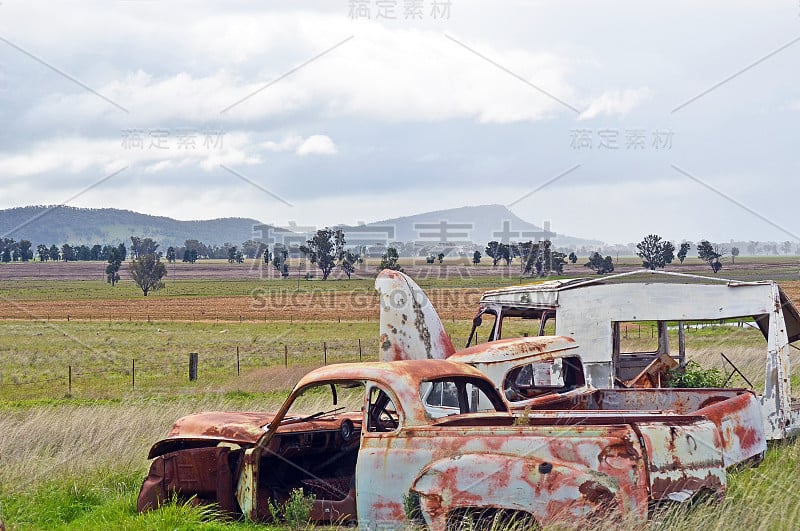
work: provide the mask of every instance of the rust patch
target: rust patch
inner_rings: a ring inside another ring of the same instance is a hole
[[[605,486],[595,481],[586,481],[578,487],[579,492],[583,495],[585,499],[594,504],[606,506],[612,506],[615,502],[615,495]]]
[[[754,446],[759,442],[758,431],[752,427],[736,424],[734,427],[734,432],[740,443],[743,448],[750,448]]]
[[[415,314],[415,327],[419,334],[421,340],[425,346],[427,358],[432,359],[432,353],[431,338],[430,331],[428,330],[424,313],[418,301],[414,297],[412,307]]]

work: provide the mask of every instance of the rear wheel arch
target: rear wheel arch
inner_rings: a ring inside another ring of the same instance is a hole
[[[618,481],[604,474],[574,464],[505,455],[485,454],[469,454],[435,462],[424,468],[409,491],[419,498],[419,514],[433,529],[450,528],[447,523],[451,518],[451,514],[458,515],[464,512],[485,511],[502,515],[526,513],[538,525],[545,525],[550,522],[585,517],[589,518],[622,508]]]

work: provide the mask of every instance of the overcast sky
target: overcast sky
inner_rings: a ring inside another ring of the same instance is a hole
[[[652,231],[673,240],[798,240],[797,196],[800,189],[800,4],[796,1],[647,2],[423,0],[220,2],[157,0],[58,2],[2,0],[0,11],[0,209],[37,203],[120,208],[184,219],[245,216],[276,224],[324,225],[375,221],[430,210],[491,203],[507,205],[522,218],[541,225],[547,219],[556,232],[614,243],[637,241]]]

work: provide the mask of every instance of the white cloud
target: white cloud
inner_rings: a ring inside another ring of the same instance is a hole
[[[291,135],[278,142],[272,141],[268,141],[261,144],[266,150],[273,152],[283,152],[292,151],[298,148],[303,142],[303,138],[296,135]]]
[[[638,89],[614,90],[605,91],[597,99],[593,100],[587,109],[579,116],[579,120],[587,120],[602,115],[610,116],[617,115],[625,115],[633,109],[652,97],[652,93],[647,87]]]
[[[87,174],[95,169],[104,172],[113,171],[126,166],[136,167],[142,165],[147,173],[157,173],[174,167],[195,168],[211,171],[222,165],[251,165],[263,162],[259,156],[252,153],[255,149],[250,140],[250,134],[235,132],[225,133],[216,145],[203,146],[202,139],[198,140],[194,148],[179,148],[176,133],[171,130],[166,142],[166,149],[159,149],[150,144],[150,139],[145,135],[140,148],[124,144],[125,139],[93,139],[77,136],[50,139],[39,142],[20,152],[0,152],[0,175],[7,178],[0,181],[57,171],[72,174]]]
[[[361,117],[396,122],[468,119],[483,123],[507,123],[542,120],[569,109],[438,32],[404,28],[394,29],[366,21],[354,34],[352,24],[341,16],[327,15],[300,17],[292,13],[264,13],[255,16],[231,15],[225,27],[236,28],[261,24],[282,29],[266,40],[257,38],[228,50],[198,37],[181,44],[190,56],[211,57],[206,68],[185,69],[166,75],[147,70],[147,66],[94,86],[97,91],[131,112],[126,114],[90,92],[67,85],[35,104],[28,117],[35,123],[52,123],[54,118],[78,123],[158,125],[179,122],[242,123],[309,112],[335,117]],[[567,78],[571,61],[552,52],[501,46],[465,37],[459,41],[555,97],[568,102],[577,98]],[[293,68],[351,35],[355,37],[271,85]],[[235,74],[231,73],[232,62],[221,60],[231,54],[237,64],[247,58],[247,64]],[[212,21],[200,21],[198,28],[205,28]],[[230,42],[238,43],[244,40],[231,37]],[[293,51],[276,55],[277,49]],[[261,27],[258,34],[270,34]],[[295,26],[298,32],[284,31]]]
[[[297,149],[296,153],[301,156],[312,155],[316,154],[321,155],[327,155],[336,154],[338,151],[336,146],[332,140],[326,135],[313,135],[304,141]]]
[[[338,149],[332,139],[326,135],[313,135],[306,138],[296,135],[290,135],[280,141],[266,141],[260,145],[271,152],[284,152],[293,151],[298,155],[302,156],[311,155],[330,155],[338,153]]]

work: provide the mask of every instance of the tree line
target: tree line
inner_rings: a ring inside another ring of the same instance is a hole
[[[6,263],[13,262],[27,262],[36,259],[42,262],[53,261],[103,261],[107,260],[112,249],[115,249],[123,254],[123,261],[127,251],[123,242],[117,246],[96,244],[90,247],[86,245],[74,245],[64,244],[60,246],[53,244],[49,246],[45,244],[39,244],[34,251],[32,244],[29,240],[22,240],[18,242],[11,238],[0,238],[0,262]]]
[[[281,244],[269,245],[251,240],[242,243],[241,247],[227,243],[220,246],[207,245],[196,239],[185,240],[184,246],[168,247],[165,254],[167,262],[172,263],[178,260],[194,264],[198,259],[215,258],[227,259],[231,263],[242,263],[246,259],[262,259],[264,263],[271,264],[282,277],[289,277],[288,260],[291,252],[298,252],[319,268],[323,280],[327,280],[332,272],[338,269],[350,278],[367,253],[365,247],[347,248],[344,230],[326,227],[317,231],[305,244],[291,249]],[[135,262],[134,267],[146,267],[143,271],[130,272],[145,294],[159,288],[160,281],[166,274],[165,266],[159,262],[164,255],[159,249],[159,243],[148,237],[131,236],[130,252],[124,243],[116,245],[51,245],[39,244],[34,252],[31,241],[0,238],[0,262],[31,261],[36,256],[41,261],[107,261],[106,278],[113,287],[119,279],[119,269],[129,256]],[[575,251],[554,250],[550,240],[513,243],[490,241],[483,250],[494,266],[503,261],[508,265],[519,258],[520,274],[540,277],[563,274],[563,268],[569,262],[574,264],[579,260]],[[692,247],[692,242],[682,242],[677,249],[674,243],[654,234],[648,234],[636,246],[636,255],[641,258],[643,267],[653,270],[662,269],[676,259],[683,263]],[[732,265],[740,252],[736,245],[729,248],[702,239],[696,246],[698,257],[715,273],[722,269],[724,259],[729,253]],[[600,275],[615,271],[612,256],[591,251],[584,266]],[[390,245],[382,255],[378,269],[403,270],[399,263],[400,253],[396,247]],[[429,254],[426,263],[444,262],[445,254],[441,252],[437,255]],[[473,264],[478,265],[483,257],[481,251],[475,250],[472,257]]]

